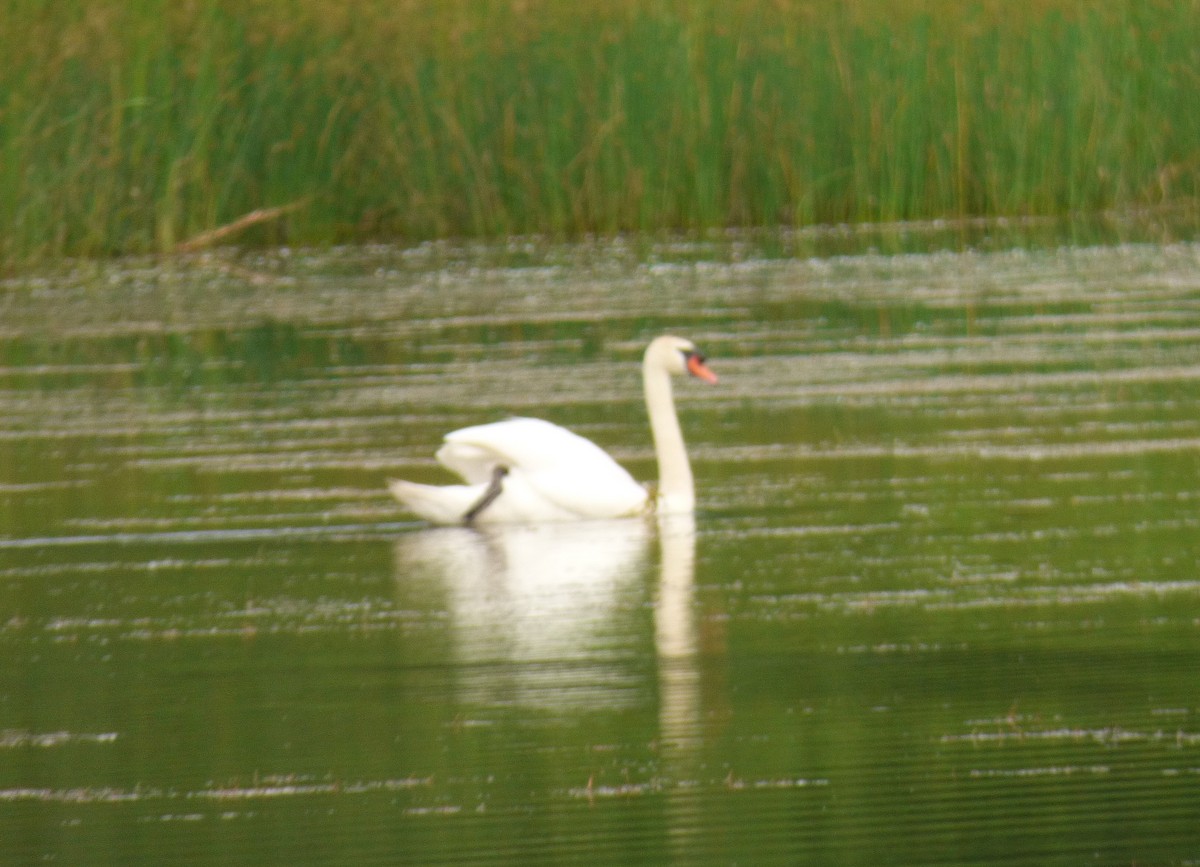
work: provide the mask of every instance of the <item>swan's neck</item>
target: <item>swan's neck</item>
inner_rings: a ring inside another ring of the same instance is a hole
[[[694,483],[682,433],[677,416],[668,372],[659,365],[647,364],[643,368],[644,390],[658,464],[659,476],[658,509],[663,513],[675,513],[692,512],[694,508]]]

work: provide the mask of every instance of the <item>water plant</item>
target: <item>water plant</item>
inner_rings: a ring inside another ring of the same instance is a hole
[[[654,0],[505,0],[370,0],[348,5],[299,0],[97,2],[6,0],[0,34],[0,262],[16,263],[44,257],[176,250],[181,243],[255,213],[239,241],[302,243],[537,233],[559,236],[622,231],[1004,215],[1056,215],[1168,204],[1194,208],[1200,185],[1200,6],[1186,0],[1114,0],[1108,3],[927,0]]]

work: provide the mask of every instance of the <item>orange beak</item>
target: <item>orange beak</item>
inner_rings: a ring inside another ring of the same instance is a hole
[[[717,383],[718,377],[706,366],[704,357],[698,353],[692,353],[687,356],[686,367],[689,374],[708,383],[713,384]]]

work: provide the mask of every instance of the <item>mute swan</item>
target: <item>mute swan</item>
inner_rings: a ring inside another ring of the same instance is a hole
[[[712,384],[718,380],[694,345],[687,339],[666,335],[653,340],[643,355],[643,385],[659,469],[660,480],[656,499],[596,444],[561,427],[539,419],[518,418],[460,429],[447,434],[436,456],[441,463],[462,477],[467,484],[436,486],[391,479],[389,489],[408,509],[429,521],[439,524],[529,522],[614,518],[640,514],[655,506],[660,513],[691,513],[694,508],[693,479],[673,400],[670,376],[687,373]]]

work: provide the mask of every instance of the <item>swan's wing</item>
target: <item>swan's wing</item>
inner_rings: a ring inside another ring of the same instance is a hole
[[[508,465],[509,461],[504,455],[486,446],[468,442],[450,441],[457,431],[447,436],[446,441],[436,453],[437,460],[443,465],[463,478],[469,485],[487,485],[492,478],[494,469],[497,465]]]
[[[600,448],[589,440],[557,425],[538,419],[517,417],[498,422],[459,429],[446,435],[445,440],[449,447],[439,451],[439,461],[443,452],[455,462],[456,466],[446,465],[465,476],[464,469],[476,475],[481,466],[487,466],[485,478],[490,478],[490,467],[500,462],[511,468],[519,467],[529,472],[540,472],[578,464],[592,471],[599,469],[625,471]]]
[[[387,482],[391,493],[412,512],[429,521],[440,524],[458,524],[463,522],[464,515],[486,493],[486,485],[459,485],[435,486],[394,479]]]
[[[437,454],[438,460],[472,484],[487,483],[495,466],[502,465],[520,477],[531,493],[542,496],[559,508],[583,517],[613,517],[637,513],[644,507],[648,494],[627,472],[599,447],[590,441],[561,427],[539,419],[515,418],[500,422],[461,429],[446,435],[446,441]]]
[[[400,480],[390,480],[388,484],[392,494],[412,512],[431,522],[439,524],[463,524],[488,492],[488,486],[484,484],[435,486]],[[498,523],[554,522],[577,519],[579,515],[555,504],[539,491],[530,488],[522,474],[514,472],[505,476],[501,494],[489,503],[472,519],[471,523],[485,524]]]

